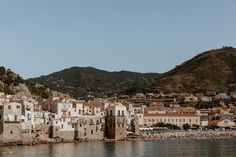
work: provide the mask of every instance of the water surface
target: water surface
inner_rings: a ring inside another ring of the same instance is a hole
[[[63,157],[120,157],[128,157],[126,156],[135,157],[197,157],[236,157],[236,140],[215,140],[211,141],[205,140],[184,140],[180,141],[147,141],[149,142],[141,141],[136,141],[102,142],[85,143],[75,144],[65,144],[45,145],[25,146],[21,146],[9,148],[0,148],[0,157]]]

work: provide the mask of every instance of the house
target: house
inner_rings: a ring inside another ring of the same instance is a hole
[[[32,121],[33,126],[32,124],[33,129],[32,133],[34,133],[36,137],[38,137],[44,140],[47,140],[49,138],[50,134],[50,121],[49,116],[50,118],[50,112],[42,110],[41,108],[35,108],[33,112],[32,111],[32,115],[33,123]]]
[[[126,107],[120,103],[115,103],[113,104],[107,108],[106,123],[106,137],[109,139],[122,140],[126,138],[126,131],[127,133],[126,124],[126,114],[125,116],[126,111]]]
[[[0,132],[2,135],[2,142],[20,142],[22,141],[21,116],[22,110],[22,106],[20,103],[14,102],[2,102],[0,105]]]
[[[209,122],[209,126],[213,127],[226,128],[234,128],[236,125],[235,126],[235,122],[232,121],[227,119],[223,119],[225,120],[214,120]]]
[[[191,114],[144,114],[144,126],[153,126],[158,123],[162,123],[176,125],[180,127],[181,127],[185,124],[189,124],[191,126],[195,125],[200,126],[200,116]]]
[[[82,115],[73,116],[72,119],[72,126],[75,130],[75,139],[79,139],[86,140],[84,139],[97,140],[102,140],[104,137],[104,126],[105,121],[103,116],[103,112],[102,112],[100,107],[99,104],[92,102],[87,102],[82,104],[82,106],[78,107],[84,109],[81,111]]]
[[[231,97],[226,94],[228,93],[218,93],[214,98],[217,100],[221,100],[228,99]]]
[[[103,122],[102,121],[102,117],[98,116],[90,115],[79,116],[79,122],[75,124],[78,124],[76,125],[75,126],[75,133],[76,139],[81,139],[86,140],[84,139],[95,140],[102,140],[104,137],[104,132],[102,128],[103,126],[102,127]]]

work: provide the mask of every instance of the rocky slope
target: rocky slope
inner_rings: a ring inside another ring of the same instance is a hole
[[[37,84],[34,84],[26,83],[20,76],[9,69],[7,69],[4,67],[0,67],[0,92],[4,92],[6,94],[12,94],[20,96],[32,97],[32,95],[37,96],[43,97],[44,98],[48,98],[50,94],[50,90],[43,86],[37,86]]]

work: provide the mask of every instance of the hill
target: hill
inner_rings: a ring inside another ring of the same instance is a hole
[[[174,92],[199,92],[214,91],[218,92],[227,91],[236,91],[236,49],[231,47],[225,47],[205,52],[204,52],[178,66],[172,70],[164,74],[151,85],[157,89],[161,91]]]
[[[36,84],[30,84],[25,82],[20,76],[20,75],[15,73],[9,69],[7,69],[4,67],[0,67],[0,92],[2,92],[6,94],[15,94],[15,95],[31,97],[32,95],[37,96],[39,96],[43,98],[48,98],[50,94],[49,90],[45,87],[43,86],[39,86]]]
[[[91,94],[96,96],[101,97],[112,95],[116,93],[127,93],[142,91],[145,89],[144,84],[149,84],[150,80],[157,79],[161,74],[153,73],[140,73],[124,71],[116,72],[110,72],[93,68],[94,67],[70,67],[72,68],[61,70],[63,71],[56,72],[46,76],[42,76],[38,78],[33,78],[26,81],[29,83],[38,83],[46,86],[54,90],[64,93],[69,93],[73,97],[77,98],[78,97],[87,96],[85,95]]]
[[[17,74],[13,72],[9,69],[5,69],[5,67],[0,67],[0,92],[3,92],[7,94],[12,94],[14,91],[12,89],[13,86],[18,86],[25,81]]]

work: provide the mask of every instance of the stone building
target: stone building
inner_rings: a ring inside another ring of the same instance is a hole
[[[180,127],[181,127],[185,124],[189,124],[191,126],[195,125],[200,126],[201,124],[200,116],[191,114],[144,114],[144,126],[152,126],[158,123],[162,123],[176,125]]]
[[[1,120],[0,128],[0,132],[2,135],[1,143],[2,142],[6,143],[9,142],[20,142],[22,141],[21,128],[21,118],[22,106],[20,103],[12,102],[5,102],[0,105],[0,122]]]
[[[100,106],[92,102],[86,102],[88,103],[78,104],[77,103],[77,108],[79,108],[78,113],[73,115],[72,120],[72,126],[75,130],[75,139],[79,139],[86,140],[84,139],[97,140],[102,140],[104,137],[104,133],[103,126],[105,122],[103,116]]]
[[[126,127],[126,114],[125,116],[126,111],[126,107],[120,103],[117,103],[113,104],[107,108],[106,123],[106,138],[110,139],[121,140],[125,139],[126,137],[127,130]]]
[[[77,132],[77,138],[82,139],[98,140],[102,140],[104,137],[104,133],[102,129],[102,118],[98,116],[88,115],[84,116],[79,117],[79,124],[78,122],[75,129]]]

